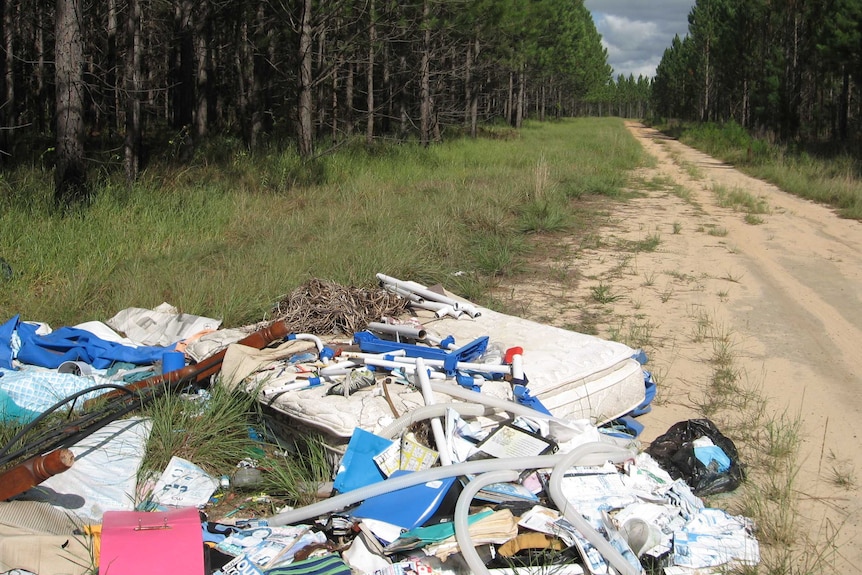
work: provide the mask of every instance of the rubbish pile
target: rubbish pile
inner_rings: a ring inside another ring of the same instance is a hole
[[[620,344],[486,310],[443,290],[378,274],[379,290],[352,290],[314,280],[275,307],[278,319],[244,329],[223,329],[218,320],[179,313],[166,304],[152,311],[130,307],[109,320],[58,329],[13,318],[0,326],[0,420],[22,427],[0,450],[0,573],[150,573],[371,575],[552,572],[566,574],[710,573],[760,562],[752,521],[704,506],[701,496],[735,489],[744,478],[734,445],[708,419],[682,421],[641,451],[637,417],[649,411],[656,390],[643,353]],[[159,477],[138,477],[152,422],[133,413],[159,393],[204,392],[213,385],[253,392],[268,415],[268,432],[281,437],[318,433],[329,455],[329,481],[317,487],[314,503],[274,508],[274,498],[258,490],[267,471],[250,457],[230,476],[212,476],[197,463],[174,456]],[[38,425],[64,409],[69,423],[40,433]],[[226,509],[222,502],[240,492],[256,493]]]

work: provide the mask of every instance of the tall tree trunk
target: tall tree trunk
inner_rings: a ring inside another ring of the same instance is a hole
[[[301,13],[299,47],[300,77],[298,109],[298,135],[299,153],[302,158],[310,158],[313,153],[313,135],[312,98],[312,28],[311,24],[312,10],[312,0],[303,0]]]
[[[253,64],[248,29],[248,22],[244,18],[236,25],[237,47],[234,58],[237,76],[237,100],[238,112],[243,139],[246,146],[250,150],[254,148],[253,137],[250,118],[251,112],[251,89],[253,70]]]
[[[210,59],[209,38],[209,4],[207,0],[203,0],[198,5],[200,9],[195,19],[195,36],[194,40],[196,69],[195,78],[195,111],[194,115],[195,125],[195,137],[199,140],[207,134],[209,124],[208,111],[210,91],[208,68]]]
[[[341,57],[339,56],[331,77],[331,99],[330,103],[331,127],[331,140],[334,145],[338,140],[338,124],[340,119],[339,110],[339,99],[338,95],[339,85],[339,75],[342,65]]]
[[[377,40],[376,35],[376,26],[375,21],[376,17],[374,0],[369,0],[369,44],[367,68],[366,73],[367,95],[367,113],[366,136],[366,143],[369,145],[373,144],[375,115],[374,112],[375,107],[374,94],[374,75],[375,53]]]
[[[430,60],[431,42],[430,19],[430,0],[423,0],[423,7],[422,20],[424,31],[423,35],[420,74],[420,142],[422,146],[428,146],[431,138],[431,104],[430,81]]]
[[[384,42],[383,51],[383,63],[382,67],[383,91],[386,109],[381,122],[381,132],[385,134],[390,133],[394,107],[393,98],[394,97],[391,77],[392,73],[391,68],[391,62],[389,44]]]
[[[476,138],[478,134],[478,114],[479,92],[478,86],[473,86],[469,103],[470,127],[470,131],[471,137]],[[474,42],[474,47],[473,52],[475,60],[478,60],[480,52],[480,42],[477,36]]]
[[[467,46],[465,57],[465,87],[464,114],[465,124],[471,127],[472,89],[473,47],[471,42]],[[470,133],[473,138],[477,137],[473,134],[471,129]]]
[[[850,105],[850,71],[844,66],[842,77],[842,86],[839,103],[838,128],[838,134],[839,138],[842,142],[846,141],[848,134],[848,124]]]
[[[47,68],[45,54],[45,44],[43,26],[44,10],[37,5],[37,12],[36,21],[38,24],[35,31],[34,42],[34,48],[35,62],[33,84],[35,88],[34,101],[37,109],[35,111],[35,127],[40,132],[46,132],[50,110],[50,105],[49,100],[46,94],[46,73]]]
[[[546,85],[543,81],[540,88],[540,92],[539,113],[539,117],[540,121],[544,122],[546,118]]]
[[[12,0],[0,0],[2,4],[2,38],[4,54],[2,84],[3,103],[0,107],[0,142],[0,152],[5,152],[9,147],[9,136],[11,129],[15,123],[15,110],[16,106],[14,84],[14,59],[13,28],[14,24]],[[0,154],[1,162],[3,154]]]
[[[172,126],[177,129],[181,129],[192,126],[194,112],[194,87],[195,81],[194,64],[194,39],[190,25],[192,6],[190,0],[181,0],[175,5],[174,22],[174,43],[172,47],[173,57],[170,86],[172,94]]]
[[[409,122],[409,117],[407,107],[407,99],[403,82],[402,82],[398,88],[399,122],[399,140],[403,140],[406,136],[408,132]],[[399,78],[405,78],[407,71],[407,63],[405,55],[401,55],[399,58]]]
[[[514,72],[510,71],[508,78],[508,87],[507,98],[505,108],[506,120],[508,124],[513,126],[515,125],[514,110]]]
[[[354,110],[353,106],[354,100],[355,76],[355,64],[351,61],[347,63],[347,74],[345,82],[344,112],[345,116],[344,123],[345,136],[349,138],[353,135],[355,126],[354,119]]]
[[[83,80],[83,45],[81,33],[82,0],[57,0],[55,16],[55,33],[56,115],[56,149],[57,159],[55,169],[55,204],[59,207],[67,207],[89,200],[89,194],[87,186],[83,142],[84,125],[83,116],[84,87]]]
[[[710,117],[710,97],[711,85],[710,38],[707,34],[704,55],[704,83],[703,88],[704,92],[703,97],[703,108],[701,116],[701,121],[709,121]]]
[[[105,99],[109,109],[108,112],[110,128],[119,132],[119,92],[117,84],[117,68],[118,64],[117,59],[118,54],[117,47],[117,38],[118,16],[116,4],[116,0],[108,0],[106,29],[107,35],[106,58],[106,81],[105,81],[107,92]]]
[[[526,79],[525,66],[522,66],[522,69],[518,76],[518,90],[515,115],[515,127],[519,129],[522,127],[524,114],[525,100],[525,93]]]
[[[316,120],[315,135],[323,135],[327,120],[326,115],[327,111],[327,107],[321,104],[326,101],[325,94],[325,84],[322,82],[317,82],[316,89],[313,98]],[[324,70],[326,67],[327,30],[325,28],[317,34],[316,42],[315,57],[313,64],[313,70]]]
[[[142,128],[141,105],[142,90],[141,81],[142,54],[141,45],[141,9],[140,0],[128,0],[128,11],[126,25],[126,51],[125,60],[126,112],[124,154],[124,161],[127,180],[130,184],[137,179],[141,166],[143,128]]]

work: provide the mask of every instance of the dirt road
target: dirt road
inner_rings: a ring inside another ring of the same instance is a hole
[[[531,302],[533,315],[554,324],[575,329],[589,323],[600,335],[646,349],[660,388],[651,412],[639,419],[646,427],[640,438],[647,443],[678,421],[708,414],[731,436],[761,436],[749,444],[747,458],[759,457],[766,450],[778,450],[797,430],[801,440],[793,493],[798,498],[799,512],[792,529],[799,534],[796,573],[817,572],[811,563],[821,563],[826,572],[862,573],[862,448],[862,257],[862,223],[840,219],[829,209],[792,196],[633,121],[626,125],[656,162],[638,172],[632,189],[644,194],[612,209],[598,237],[582,238],[548,263],[559,281],[525,284],[510,290],[513,300]],[[720,205],[716,190],[757,198],[769,209],[746,220],[745,212]],[[800,543],[806,537],[816,543],[806,551]]]

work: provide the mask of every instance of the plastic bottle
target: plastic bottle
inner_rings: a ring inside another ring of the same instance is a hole
[[[504,352],[503,348],[499,343],[493,342],[489,342],[487,345],[485,350],[476,361],[476,363],[480,363],[498,365],[503,362]]]
[[[263,480],[263,474],[261,470],[257,468],[248,467],[244,467],[238,469],[233,475],[230,481],[231,486],[238,489],[255,488],[261,485]]]

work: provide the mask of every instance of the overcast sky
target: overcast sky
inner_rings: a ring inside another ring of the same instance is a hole
[[[680,39],[687,34],[688,26],[687,16],[696,0],[585,0],[585,4],[592,14],[598,32],[602,35],[603,43],[608,53],[608,63],[612,66],[614,79],[621,74],[628,76],[631,72],[636,79],[639,74],[649,77],[653,76],[666,48],[670,46],[675,34],[679,34]]]

